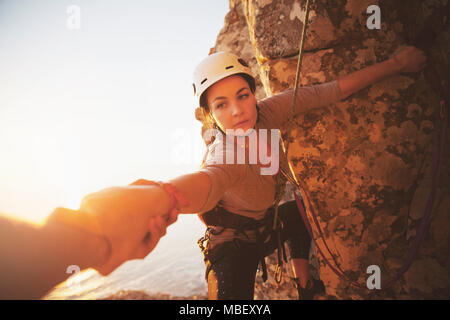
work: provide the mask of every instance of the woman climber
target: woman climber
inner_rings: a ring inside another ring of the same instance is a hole
[[[199,242],[205,256],[209,299],[252,299],[257,266],[260,261],[264,270],[264,257],[286,241],[300,298],[308,299],[321,290],[321,282],[313,280],[309,272],[308,258],[310,240],[293,201],[288,201],[278,207],[279,219],[274,232],[272,227],[277,174],[262,174],[260,169],[268,165],[263,159],[264,152],[257,151],[258,161],[250,163],[223,161],[223,156],[231,154],[233,160],[235,145],[225,143],[231,139],[249,136],[257,139],[258,143],[247,141],[237,147],[252,153],[252,147],[274,150],[272,140],[268,141],[266,129],[281,129],[287,122],[293,89],[259,101],[254,97],[255,83],[250,70],[240,58],[228,53],[217,53],[207,57],[196,69],[194,83],[197,100],[205,122],[212,127],[204,137],[208,146],[201,169],[196,172],[180,176],[165,183],[146,180],[139,180],[128,186],[108,188],[86,196],[77,212],[62,208],[56,209],[41,228],[0,217],[0,234],[9,241],[0,241],[0,261],[7,261],[0,266],[12,281],[1,284],[0,296],[12,297],[11,288],[16,288],[17,296],[24,297],[23,287],[18,288],[16,279],[31,279],[24,282],[29,296],[37,297],[67,276],[65,268],[69,261],[75,261],[83,268],[93,267],[103,275],[109,274],[127,260],[145,257],[153,250],[169,225],[175,222],[179,213],[198,213],[208,227],[205,236]],[[402,72],[418,72],[424,68],[426,60],[423,52],[414,47],[406,47],[387,60],[370,66],[331,82],[302,88],[298,91],[295,112],[299,113],[341,100],[375,82]],[[278,173],[286,169],[286,156],[281,152],[279,157],[270,157],[280,161]],[[29,270],[32,264],[34,273]]]
[[[262,175],[260,169],[265,165],[259,160],[255,163],[238,163],[224,160],[224,156],[233,157],[236,146],[224,143],[236,137],[248,136],[249,131],[255,135],[257,141],[268,136],[260,134],[261,130],[282,129],[288,120],[293,90],[288,90],[257,102],[255,95],[255,81],[251,71],[242,59],[230,53],[220,52],[208,56],[197,67],[194,73],[194,90],[198,105],[203,114],[203,122],[214,131],[208,130],[207,151],[201,168],[196,172],[180,176],[165,183],[140,180],[129,186],[109,188],[85,197],[80,210],[86,212],[101,212],[109,210],[123,210],[152,211],[153,216],[171,216],[171,222],[178,213],[198,213],[203,222],[208,226],[205,236],[199,242],[205,257],[209,299],[253,299],[255,275],[260,261],[264,270],[264,258],[277,247],[277,237],[272,228],[276,180],[274,175]],[[426,64],[426,58],[422,51],[410,45],[396,53],[392,58],[365,68],[334,81],[299,89],[294,114],[302,113],[314,108],[337,102],[378,81],[401,72],[419,72]],[[323,284],[311,278],[308,262],[310,239],[293,200],[279,206],[279,221],[280,241],[286,242],[300,299],[311,299],[314,293],[320,292]],[[145,240],[154,247],[168,224],[164,218],[158,218],[160,234],[148,234]],[[286,168],[286,156],[281,152],[279,158],[279,172]],[[241,147],[247,151],[251,148],[246,141]],[[257,147],[261,149],[261,143],[256,143]],[[142,257],[148,253],[144,249]]]

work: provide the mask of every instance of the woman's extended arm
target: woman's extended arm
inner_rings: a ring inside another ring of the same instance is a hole
[[[110,240],[112,252],[107,262],[101,266],[96,268],[102,275],[107,275],[127,260],[145,257],[151,252],[165,232],[167,226],[176,221],[176,216],[169,216],[170,202],[170,197],[161,187],[152,185],[131,185],[127,186],[108,188],[84,197],[79,211],[96,217],[102,229],[101,233]],[[203,207],[209,194],[211,186],[210,179],[206,173],[196,172],[177,177],[168,182],[177,188],[187,201],[188,205],[180,208],[180,213],[196,213]],[[121,225],[127,227],[118,230]],[[153,230],[149,229],[150,225]]]
[[[202,172],[194,172],[196,173],[187,174],[176,178],[169,181],[171,183],[184,195],[189,204],[188,206],[181,208],[181,213],[198,213],[205,203],[209,194],[211,187],[211,183],[210,179],[206,173]]]
[[[308,86],[298,88],[298,92],[294,114],[294,116],[306,113],[313,109],[337,102],[362,89],[376,82],[401,72],[416,72],[421,70],[426,64],[426,58],[422,51],[414,47],[406,47],[397,52],[391,59],[381,62],[344,76],[334,81]],[[289,89],[267,98],[260,100],[257,104],[264,110],[267,121],[279,127],[283,127],[289,121],[291,113],[291,107],[294,89]]]
[[[128,185],[130,186],[111,187],[88,195],[83,199],[80,210],[97,214],[101,212],[133,212],[141,215],[160,216],[168,213],[170,204],[170,197],[163,189],[158,186],[150,185]],[[188,202],[187,206],[181,207],[180,213],[197,213],[205,203],[210,190],[211,184],[210,179],[206,173],[202,172],[193,172],[195,173],[186,174],[173,179],[168,182],[177,188]]]
[[[343,99],[356,92],[376,82],[401,72],[416,72],[421,70],[426,64],[426,57],[422,51],[414,47],[409,46],[402,49],[391,58],[380,63],[367,67],[338,79],[338,81],[342,94],[342,99]]]

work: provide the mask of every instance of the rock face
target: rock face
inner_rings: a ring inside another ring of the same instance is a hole
[[[289,156],[297,176],[305,184],[329,246],[336,260],[349,278],[365,286],[368,276],[367,267],[374,264],[380,267],[382,281],[394,276],[404,262],[411,247],[430,193],[432,180],[431,172],[433,133],[441,130],[434,125],[435,116],[439,114],[441,98],[450,103],[449,59],[450,55],[449,0],[431,0],[403,2],[399,0],[318,0],[312,1],[302,68],[301,86],[336,80],[341,76],[386,59],[403,44],[414,45],[426,52],[430,66],[423,72],[412,74],[400,74],[375,84],[351,96],[339,103],[310,111],[297,117],[291,135],[294,139],[290,147]],[[240,55],[249,62],[258,79],[257,98],[275,94],[293,86],[301,29],[305,19],[305,0],[230,0],[230,11],[225,18],[225,25],[211,51],[230,51]],[[427,233],[418,255],[406,273],[390,287],[379,290],[360,289],[339,278],[319,259],[318,272],[326,287],[326,299],[409,299],[450,298],[450,130],[447,130],[445,148],[438,188]],[[296,292],[287,276],[279,287],[269,275],[269,281],[263,284],[258,276],[255,299],[296,299]],[[369,16],[366,12],[369,5],[378,5],[381,10],[381,28],[370,30],[365,26]],[[273,255],[268,261],[276,261]]]

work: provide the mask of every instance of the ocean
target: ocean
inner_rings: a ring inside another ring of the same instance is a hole
[[[166,234],[160,241],[155,249],[144,260],[132,260],[125,263],[108,276],[104,277],[92,269],[87,269],[71,276],[64,282],[58,285],[43,298],[49,300],[80,300],[103,299],[122,290],[140,291],[151,295],[166,294],[180,297],[207,294],[207,286],[204,276],[204,266],[203,257],[196,241],[203,236],[205,228],[196,215],[180,215],[176,223],[169,227]]]

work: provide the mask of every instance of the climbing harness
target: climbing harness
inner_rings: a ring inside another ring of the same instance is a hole
[[[244,231],[253,231],[255,235],[258,254],[258,258],[261,268],[263,281],[267,281],[267,270],[265,262],[265,249],[264,245],[270,240],[271,234],[271,224],[273,217],[273,210],[268,209],[264,218],[260,220],[242,216],[225,210],[222,206],[218,205],[209,211],[204,213],[199,216],[202,221],[208,226],[205,236],[198,240],[198,244],[204,255],[207,266],[205,276],[206,279],[214,262],[219,260],[222,256],[234,248],[239,248],[239,242],[236,237],[233,241],[217,245],[218,249],[211,250],[204,246],[204,242],[209,240],[209,234],[220,235],[226,228],[235,229],[235,235],[241,234],[248,238],[248,236]],[[212,227],[221,227],[221,230],[214,231]]]

